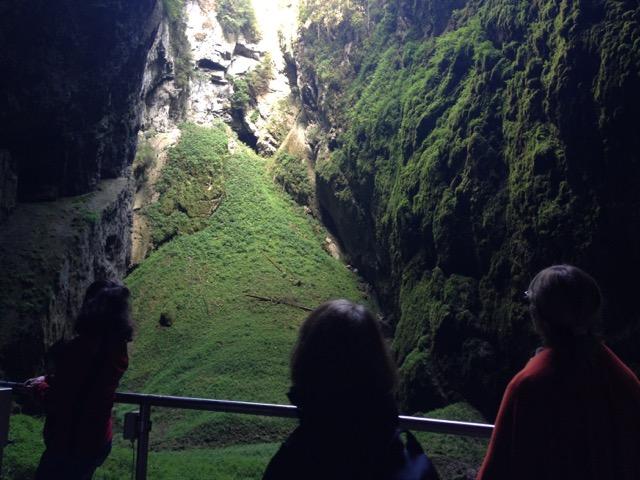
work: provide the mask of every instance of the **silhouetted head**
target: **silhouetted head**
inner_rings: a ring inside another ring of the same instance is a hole
[[[127,287],[116,281],[100,280],[90,285],[86,292],[83,304],[75,325],[76,332],[80,335],[94,335],[127,341],[131,341],[133,333],[133,328],[130,315],[129,300],[130,293]]]
[[[584,271],[576,267],[568,265],[557,265],[545,269],[538,273],[531,282],[526,294],[530,302],[530,312],[536,328],[550,346],[570,345],[582,338],[595,336],[595,331],[600,315],[602,299],[600,290],[594,279]]]
[[[306,406],[310,403],[320,403],[331,404],[337,401],[347,403],[364,399],[368,401],[377,401],[381,398],[393,398],[396,382],[396,371],[376,319],[365,307],[346,300],[335,300],[323,304],[312,312],[302,325],[297,343],[292,354],[291,369],[293,387],[290,395],[293,402],[300,406]]]

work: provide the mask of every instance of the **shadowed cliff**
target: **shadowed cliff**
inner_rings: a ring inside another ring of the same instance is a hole
[[[0,5],[0,122],[0,361],[0,375],[20,380],[39,371],[44,349],[70,332],[70,320],[77,314],[84,290],[96,278],[122,277],[126,273],[131,247],[131,187],[129,169],[135,153],[141,108],[139,99],[148,51],[153,43],[162,15],[162,6],[156,0],[65,2],[37,1],[33,2],[7,1]]]
[[[321,124],[326,135],[316,148],[317,197],[354,263],[375,285],[395,331],[394,348],[401,370],[401,392],[408,411],[424,410],[464,396],[490,413],[496,406],[508,378],[523,365],[537,344],[521,295],[531,278],[541,268],[560,261],[581,265],[601,282],[606,299],[604,335],[625,360],[638,368],[640,359],[634,345],[640,337],[633,271],[640,267],[640,249],[636,240],[640,232],[639,147],[636,119],[640,113],[640,7],[634,1],[441,1],[399,2],[307,2],[306,21],[297,50],[303,80],[302,95],[310,120]]]

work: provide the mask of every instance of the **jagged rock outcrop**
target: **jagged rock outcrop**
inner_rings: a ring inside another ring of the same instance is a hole
[[[195,67],[190,82],[190,93],[187,111],[187,117],[190,121],[202,125],[210,124],[215,120],[231,121],[229,102],[230,97],[233,91],[228,79],[228,71],[234,59],[235,42],[227,40],[216,17],[215,4],[207,2],[188,1],[185,8],[186,33],[191,49],[191,54]]]
[[[292,125],[283,105],[292,103],[290,98],[292,86],[288,75],[290,68],[285,59],[286,54],[291,52],[291,40],[295,33],[297,1],[287,6],[278,6],[254,3],[262,39],[256,43],[246,40],[242,34],[226,35],[218,20],[215,2],[187,1],[185,15],[188,37],[195,69],[190,81],[190,94],[187,118],[197,124],[206,125],[215,120],[223,120],[231,125],[243,141],[262,153],[273,154]],[[286,126],[281,125],[277,118],[286,118]],[[265,63],[272,64],[267,69]]]
[[[180,85],[176,78],[176,49],[174,44],[177,40],[173,38],[170,20],[164,17],[160,23],[155,39],[149,51],[144,70],[141,92],[141,130],[153,130],[159,132],[166,132],[176,127],[177,123],[184,117],[185,107],[188,97],[188,85]]]
[[[138,98],[145,60],[160,21],[161,11],[157,0],[89,2],[39,0],[28,4],[18,0],[4,1],[0,7],[0,64],[2,71],[0,81],[0,147],[9,151],[18,169],[18,197],[22,200],[52,199],[91,191],[101,179],[119,177],[133,160],[139,117]]]
[[[534,273],[547,265],[562,262],[579,264],[600,280],[606,299],[604,335],[620,355],[639,371],[640,317],[634,304],[632,272],[639,268],[640,191],[635,184],[640,176],[639,139],[634,121],[640,114],[640,50],[640,8],[636,2],[610,0],[562,2],[546,1],[437,2],[309,2],[314,4],[297,47],[303,104],[325,131],[316,166],[318,193],[324,213],[355,265],[372,282],[395,329],[394,350],[401,372],[400,391],[406,411],[424,411],[465,396],[490,415],[494,411],[507,379],[527,360],[537,343],[522,295]]]

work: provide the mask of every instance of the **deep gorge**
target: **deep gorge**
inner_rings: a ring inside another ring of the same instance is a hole
[[[287,348],[304,313],[252,303],[245,296],[257,293],[313,306],[329,297],[346,295],[378,308],[400,370],[399,400],[406,414],[445,408],[445,414],[492,419],[506,383],[539,345],[521,297],[535,271],[554,263],[576,263],[599,279],[605,298],[603,337],[636,372],[640,372],[640,319],[635,307],[635,270],[640,264],[640,189],[640,139],[636,119],[640,111],[640,6],[633,0],[377,0],[277,2],[214,0],[114,1],[105,2],[5,2],[0,8],[0,167],[0,376],[20,380],[40,370],[45,349],[70,331],[85,288],[96,278],[124,277],[134,293],[141,331],[134,345],[141,359],[124,383],[132,389],[285,402]],[[268,421],[255,425],[230,419],[180,418],[161,416],[157,450],[276,442],[289,426]],[[470,457],[458,464],[444,454],[448,478],[464,478],[477,460]],[[261,365],[271,382],[255,379],[248,358]],[[443,445],[442,450],[482,450],[482,445]],[[246,335],[245,345],[227,331],[233,326]],[[176,363],[175,370],[160,368],[168,354]],[[158,327],[159,316],[172,319],[170,328]],[[196,374],[212,380],[209,386],[193,379]],[[246,280],[264,274],[264,284]],[[255,357],[241,352],[251,344]],[[252,201],[270,215],[251,209]]]

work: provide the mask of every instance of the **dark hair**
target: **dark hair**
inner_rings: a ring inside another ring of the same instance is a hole
[[[132,341],[133,327],[129,310],[129,299],[130,293],[127,287],[116,281],[100,280],[91,284],[86,292],[82,307],[75,324],[75,331],[80,335],[97,335],[127,341]]]
[[[538,273],[531,282],[527,294],[530,301],[530,312],[537,328],[548,345],[556,346],[573,343],[579,338],[594,337],[601,310],[602,298],[600,290],[594,279],[581,269],[570,265],[556,265],[545,269]]]
[[[317,308],[310,314],[301,327],[298,340],[293,352],[291,362],[292,389],[291,394],[293,402],[299,405],[309,401],[325,401],[332,398],[344,400],[359,398],[372,399],[393,395],[396,384],[396,371],[377,321],[368,309],[361,305],[355,304],[347,300],[335,300],[326,303]]]

